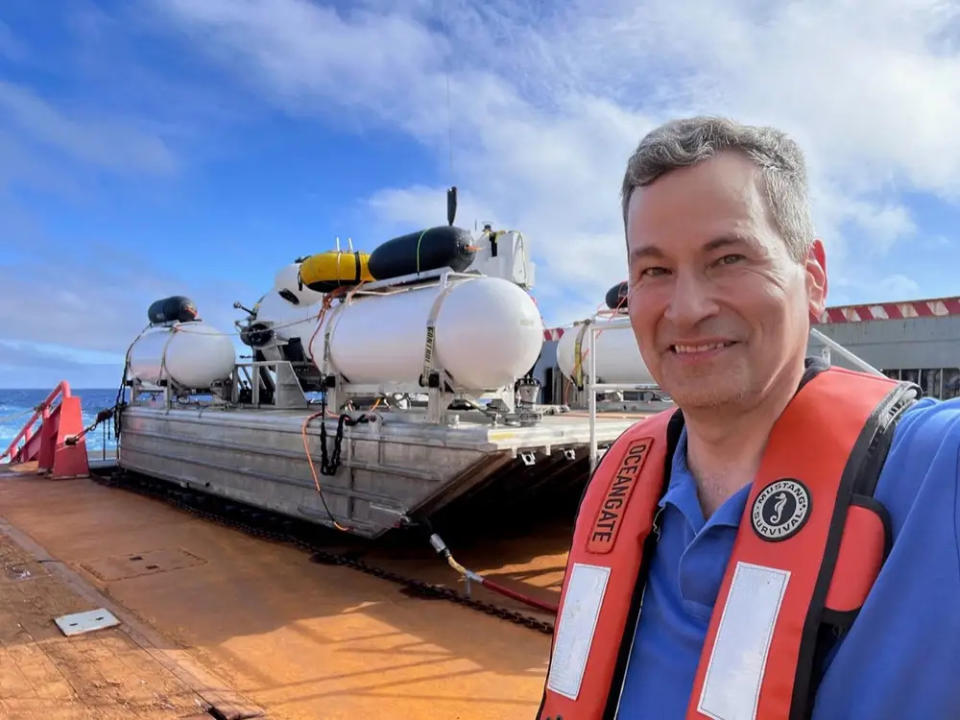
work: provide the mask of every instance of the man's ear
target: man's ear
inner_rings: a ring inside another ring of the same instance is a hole
[[[809,313],[812,322],[817,322],[825,309],[828,283],[827,282],[826,262],[824,246],[821,240],[816,239],[809,250],[805,263],[806,286],[808,298]]]

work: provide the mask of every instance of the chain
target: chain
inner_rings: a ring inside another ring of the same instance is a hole
[[[116,486],[165,501],[197,517],[235,529],[258,538],[290,544],[310,554],[313,562],[350,568],[402,586],[405,593],[411,597],[446,600],[492,616],[548,634],[553,634],[555,624],[498,605],[468,597],[448,586],[430,583],[370,564],[349,553],[337,553],[324,549],[321,543],[310,540],[295,529],[297,521],[274,512],[240,504],[140,476],[132,477],[121,471],[110,478],[93,477],[100,483]]]
[[[335,441],[328,465],[324,472],[329,476],[335,476],[341,463],[341,454],[344,429],[344,421],[345,415],[341,414],[338,420]]]
[[[324,392],[321,401],[320,418],[321,416],[320,434],[321,456],[321,474],[328,476],[335,476],[341,464],[341,451],[345,425],[352,427],[361,423],[370,423],[370,418],[363,414],[353,420],[348,413],[341,413],[338,418],[337,428],[332,449],[328,456],[327,443],[327,436],[325,424],[326,414],[326,393]]]

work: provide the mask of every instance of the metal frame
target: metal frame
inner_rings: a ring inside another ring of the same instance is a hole
[[[295,371],[294,364],[286,360],[268,360],[236,363],[229,377],[221,383],[204,390],[188,388],[177,383],[169,376],[163,379],[164,385],[145,383],[135,378],[127,382],[131,389],[130,404],[140,405],[140,395],[163,396],[163,405],[168,409],[177,405],[176,399],[194,394],[211,395],[210,406],[232,405],[237,406],[267,407],[279,409],[307,408],[309,404]],[[261,392],[267,390],[261,370],[269,372],[274,385],[272,403],[261,402]],[[245,382],[251,390],[251,403],[240,402],[240,392]]]
[[[834,340],[812,326],[810,332],[810,336],[818,341],[824,346],[821,354],[825,361],[830,362],[830,356],[832,352],[835,352],[849,362],[864,371],[873,374],[884,376],[882,372]]]
[[[657,390],[659,386],[652,383],[596,383],[596,337],[599,332],[614,329],[631,328],[630,318],[624,317],[608,321],[600,328],[592,319],[588,320],[587,337],[588,366],[587,377],[584,386],[588,396],[589,430],[589,467],[591,475],[596,468],[599,453],[596,436],[597,406],[597,394],[601,392],[628,391],[648,391]]]
[[[358,286],[349,292],[344,302],[348,302],[353,295],[384,295],[395,294],[421,288],[436,279],[438,285],[449,285],[449,279],[454,277],[475,278],[486,277],[477,272],[458,272],[448,268],[440,268],[367,283]]]
[[[241,376],[251,385],[251,405],[258,407],[264,404],[260,400],[261,389],[266,389],[261,370],[266,370],[271,373],[274,384],[274,397],[269,406],[284,409],[305,408],[309,405],[291,361],[284,360],[271,360],[236,363],[230,378],[230,390],[229,399],[231,403],[240,404],[239,399]]]

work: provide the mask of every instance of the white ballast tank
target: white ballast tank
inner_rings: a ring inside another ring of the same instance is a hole
[[[605,327],[610,322],[598,319],[595,324],[599,329],[596,339],[596,382],[601,383],[645,384],[655,382],[649,372],[641,356],[632,327]],[[562,373],[569,378],[573,378],[577,338],[584,326],[580,324],[565,328],[557,346],[557,363]],[[585,379],[589,371],[588,334],[589,330],[583,330],[581,345],[582,372]]]
[[[431,315],[435,316],[435,343],[432,367],[449,373],[458,388],[475,391],[492,390],[511,384],[532,368],[542,348],[543,324],[535,303],[523,289],[506,280],[490,277],[450,278],[449,284],[418,287],[382,295],[358,295],[327,313],[325,324],[313,337],[310,350],[315,363],[323,371],[325,337],[329,331],[329,350],[328,373],[338,372],[351,383],[383,386],[417,383],[424,370],[427,328]]]
[[[150,328],[131,346],[128,356],[130,375],[144,383],[158,385],[160,380],[169,379],[184,387],[200,390],[209,388],[213,382],[226,379],[232,371],[235,363],[235,353],[231,337],[202,321],[197,321]]]

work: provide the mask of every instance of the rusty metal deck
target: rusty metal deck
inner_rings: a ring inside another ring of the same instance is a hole
[[[51,481],[27,474],[0,474],[0,541],[4,562],[46,569],[62,567],[61,590],[34,581],[0,581],[1,607],[8,619],[27,617],[31,641],[7,629],[0,652],[0,716],[16,718],[186,717],[197,713],[205,692],[228,707],[258,708],[270,719],[388,717],[392,718],[526,719],[535,715],[547,663],[549,636],[450,603],[406,597],[394,585],[346,568],[313,564],[306,554],[290,546],[263,541],[194,517],[161,502],[86,480]],[[571,518],[535,519],[522,533],[462,540],[457,552],[462,562],[505,582],[536,586],[541,597],[556,599],[565,561]],[[365,560],[434,582],[455,583],[452,572],[418,544],[368,546]],[[121,626],[75,638],[61,638],[52,615],[93,608],[98,598],[122,620]],[[28,657],[45,665],[42,672],[22,669]]]

